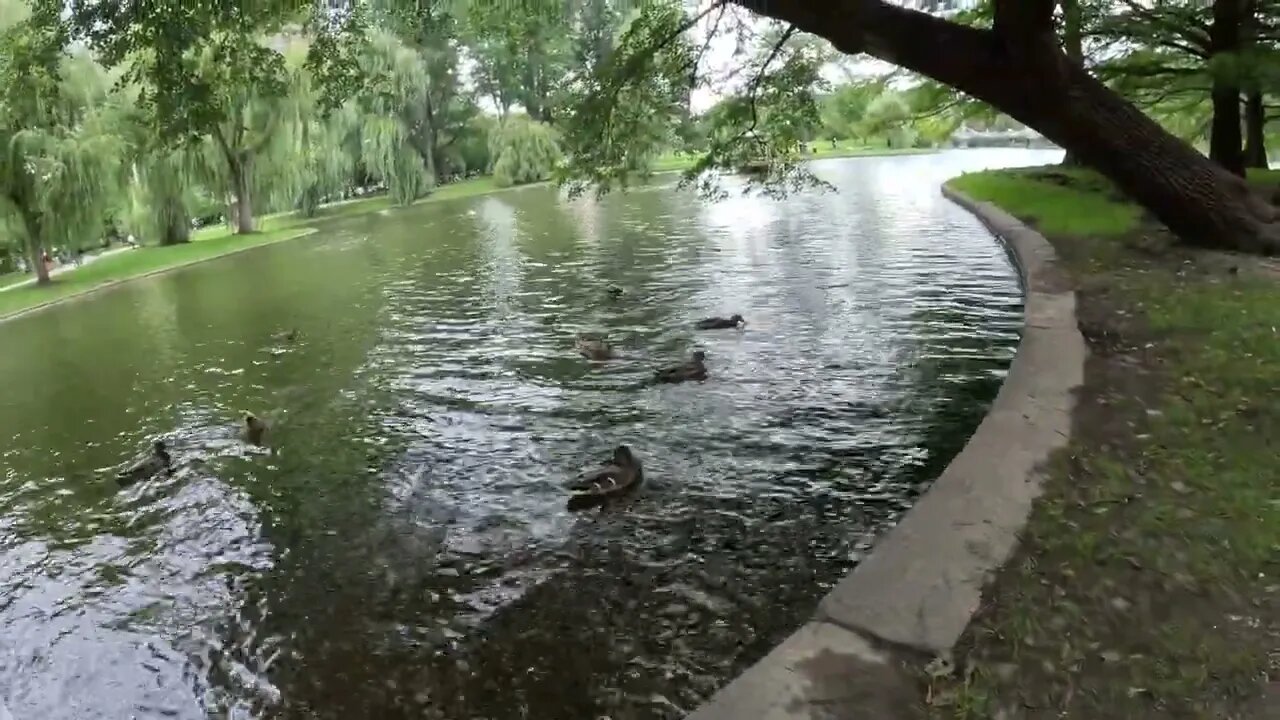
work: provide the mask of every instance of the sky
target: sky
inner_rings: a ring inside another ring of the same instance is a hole
[[[725,27],[733,27],[726,22],[717,36],[712,39],[703,57],[702,68],[711,77],[721,76],[735,65],[734,58],[735,38],[733,32],[725,32]],[[839,65],[833,63],[824,68],[823,76],[835,85],[848,82],[850,72],[859,75],[883,74],[891,70],[892,66],[866,56],[860,56],[850,59]],[[692,111],[696,114],[706,111],[726,95],[732,92],[733,88],[721,87],[701,87],[695,90],[691,98]],[[769,20],[760,18],[740,8],[734,7],[728,11],[735,14],[753,30],[759,31],[768,26]],[[691,32],[691,38],[698,40],[706,38],[714,24],[714,12],[702,20]],[[711,0],[698,0],[699,11],[711,5]]]

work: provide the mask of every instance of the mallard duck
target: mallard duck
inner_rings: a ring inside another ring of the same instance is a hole
[[[705,363],[705,351],[699,350],[693,353],[690,360],[681,364],[660,369],[655,372],[655,382],[662,383],[676,383],[693,380],[701,381],[706,379],[708,375]]]
[[[621,287],[615,284],[609,284],[606,288],[606,292],[612,297],[616,298],[624,294],[625,290]]]
[[[245,425],[245,433],[249,442],[255,445],[262,445],[264,436],[268,429],[267,424],[262,420],[251,414],[246,414],[244,419]]]
[[[735,314],[728,318],[714,317],[705,319],[697,322],[696,325],[697,329],[724,329],[733,328],[745,325],[745,319],[739,314]]]
[[[118,483],[123,486],[130,485],[143,480],[149,479],[161,473],[171,471],[171,457],[167,450],[166,444],[161,440],[155,440],[150,454],[137,460],[133,464],[119,472],[116,477]]]
[[[605,360],[612,356],[612,347],[604,338],[596,335],[586,334],[579,334],[576,339],[575,344],[576,348],[580,354],[589,359],[594,360]]]
[[[586,473],[569,485],[569,489],[575,491],[568,501],[568,510],[582,509],[596,505],[610,498],[624,494],[636,488],[643,480],[643,472],[641,463],[627,445],[620,445],[614,451],[611,461],[596,470]]]

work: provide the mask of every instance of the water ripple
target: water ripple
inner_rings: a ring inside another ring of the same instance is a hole
[[[661,181],[624,196],[570,201],[542,187],[336,222],[312,237],[146,281],[6,325],[0,374],[13,390],[0,395],[0,589],[0,698],[17,718],[377,718],[680,717],[795,627],[930,483],[976,425],[999,385],[1021,331],[1021,293],[1009,260],[976,221],[937,195],[938,182],[965,169],[1047,159],[1033,152],[976,151],[914,157],[821,162],[814,167],[842,191],[774,201],[740,197],[707,205]],[[601,510],[569,515],[563,483],[623,441],[645,462],[646,483],[633,496]],[[119,491],[109,474],[157,436],[174,448],[175,474]],[[681,387],[647,385],[654,367],[682,359],[696,347],[706,350],[710,379]],[[574,334],[605,332],[616,347],[614,360],[592,364],[574,354]],[[235,427],[245,410],[271,421],[269,449],[245,445]],[[749,320],[743,331],[694,332],[695,319],[737,311]],[[604,291],[612,283],[627,289],[616,301]]]

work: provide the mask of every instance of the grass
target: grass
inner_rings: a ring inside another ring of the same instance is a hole
[[[921,154],[937,152],[933,149],[907,148],[887,148],[882,145],[866,145],[849,141],[838,141],[834,147],[827,142],[811,142],[812,151],[806,159],[820,159],[854,157],[864,157]],[[662,156],[655,161],[652,168],[653,172],[670,172],[684,170],[693,166],[697,159],[697,155],[679,155],[670,154]]]
[[[934,682],[934,717],[1180,718],[1280,718],[1280,707],[1260,693],[1266,678],[1280,673],[1275,654],[1280,644],[1280,472],[1272,439],[1280,428],[1280,303],[1275,302],[1280,271],[1257,258],[1186,250],[1171,242],[1154,249],[1147,238],[1166,234],[1094,174],[1055,169],[965,175],[954,185],[972,196],[993,202],[1039,227],[1054,244],[1077,284],[1080,327],[1091,347],[1085,383],[1079,396],[1071,445],[1048,469],[1044,496],[1036,503],[1017,556],[998,574],[957,651],[963,676]]]
[[[392,202],[384,196],[335,203],[321,208],[314,218],[306,218],[293,213],[281,213],[259,217],[259,232],[238,236],[224,226],[196,230],[189,244],[164,247],[147,247],[111,255],[58,274],[50,285],[40,287],[32,285],[0,291],[0,320],[33,308],[74,297],[109,285],[309,234],[320,223],[339,218],[365,214],[391,208]],[[483,194],[499,190],[491,178],[485,177],[442,186],[418,203],[434,202]],[[12,274],[0,276],[0,289],[29,280],[31,275]]]

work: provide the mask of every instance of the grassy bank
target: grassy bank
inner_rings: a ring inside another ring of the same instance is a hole
[[[934,149],[902,148],[887,148],[882,145],[871,146],[844,141],[833,146],[826,142],[816,142],[812,144],[812,151],[805,159],[819,159],[924,154],[938,152]],[[656,172],[670,172],[688,169],[697,161],[697,155],[663,155],[654,162],[652,170]]]
[[[289,212],[259,218],[259,232],[247,235],[235,235],[225,227],[206,228],[193,233],[191,243],[167,247],[145,247],[104,257],[58,274],[48,286],[25,285],[2,290],[7,286],[30,280],[30,276],[5,275],[0,280],[0,320],[39,307],[124,281],[305,235],[325,221],[384,210],[393,206],[387,197],[375,197],[337,203],[321,208],[315,217],[307,218]],[[434,202],[483,194],[497,190],[491,178],[485,177],[442,186],[418,203]]]
[[[1046,492],[1033,511],[1020,551],[998,576],[957,651],[957,676],[928,679],[933,716],[963,718],[1280,718],[1280,699],[1263,692],[1280,662],[1280,469],[1273,439],[1280,428],[1280,266],[1252,257],[1187,250],[1095,174],[1047,168],[968,175],[953,182],[957,189],[1000,206],[1040,229],[1053,243],[1077,283],[1080,327],[1091,348],[1070,446],[1048,469]]]

